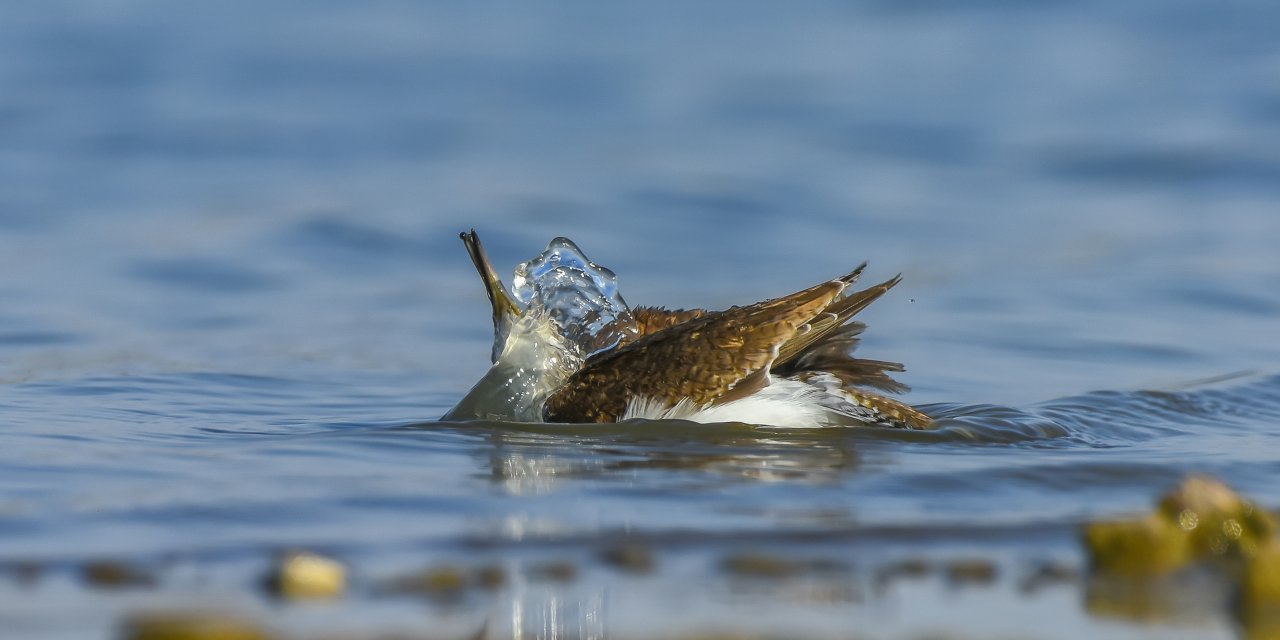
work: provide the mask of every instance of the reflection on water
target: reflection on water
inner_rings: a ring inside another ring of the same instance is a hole
[[[1180,623],[1192,626],[1221,612],[1232,610],[1231,586],[1219,576],[1215,576],[1206,571],[1184,573],[1172,578],[1160,579],[1138,579],[1113,576],[1097,576],[1090,580],[1085,590],[1085,606],[1090,614],[1099,617],[1149,623]]]
[[[529,638],[548,639],[570,638],[599,639],[608,637],[605,624],[604,593],[576,597],[565,594],[566,589],[545,585],[532,585],[521,583],[513,586],[508,600],[494,607],[494,611],[486,625],[482,638],[496,640],[508,638],[521,639]]]
[[[706,483],[709,478],[734,479],[768,482],[795,481],[815,483],[833,482],[838,475],[852,471],[858,465],[858,456],[848,440],[797,437],[781,438],[750,425],[714,425],[705,429],[681,421],[660,422],[644,421],[607,429],[614,434],[591,435],[588,429],[577,428],[560,430],[538,429],[543,425],[529,425],[529,431],[512,431],[510,425],[485,425],[496,431],[490,437],[492,449],[489,459],[493,479],[511,494],[549,493],[566,481],[624,477],[642,471],[669,471],[673,477],[684,471],[699,471],[697,483]]]

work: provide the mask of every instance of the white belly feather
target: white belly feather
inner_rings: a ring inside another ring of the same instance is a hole
[[[856,405],[846,408],[847,400],[832,396],[828,389],[801,381],[770,376],[769,384],[752,395],[718,405],[699,406],[687,399],[682,399],[673,406],[661,399],[645,397],[632,397],[622,419],[677,419],[703,423],[736,422],[794,428],[806,428],[845,425],[855,422],[877,422],[875,415],[856,415],[867,411]]]

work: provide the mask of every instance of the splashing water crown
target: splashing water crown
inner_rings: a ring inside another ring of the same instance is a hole
[[[512,294],[526,309],[525,316],[550,318],[570,345],[584,358],[613,348],[628,335],[636,335],[637,329],[628,307],[618,291],[617,276],[610,270],[591,262],[570,239],[558,237],[551,241],[540,255],[516,266],[513,278]]]

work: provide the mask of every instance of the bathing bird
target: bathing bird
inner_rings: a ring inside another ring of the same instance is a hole
[[[589,261],[570,240],[555,238],[541,258],[549,256],[575,270],[575,286],[603,285],[602,295],[613,295],[618,308],[593,308],[569,318],[530,291],[531,275],[517,267],[518,299],[509,292],[490,262],[475,229],[460,235],[491,302],[494,337],[490,370],[443,419],[452,420],[479,419],[536,422],[605,423],[635,419],[682,420],[704,423],[737,422],[782,427],[878,426],[917,429],[929,426],[930,416],[888,395],[908,390],[889,373],[905,371],[900,363],[853,356],[866,325],[853,318],[900,282],[900,275],[859,291],[853,286],[866,268],[866,263],[839,277],[784,296],[722,310],[626,307],[617,294],[614,273]],[[579,324],[595,321],[596,332],[583,331]],[[583,334],[595,340],[584,348]]]

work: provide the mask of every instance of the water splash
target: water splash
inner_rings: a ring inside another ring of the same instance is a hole
[[[592,263],[573,242],[565,238],[554,238],[540,255],[517,266],[513,279],[512,294],[524,310],[515,321],[494,365],[457,405],[443,416],[447,420],[487,419],[539,422],[546,399],[594,354],[614,348],[626,337],[638,335],[638,329],[629,309],[619,293],[615,274],[608,269]]]
[[[570,347],[575,349],[583,358],[614,348],[625,338],[637,335],[638,330],[628,306],[619,293],[616,276],[611,270],[591,262],[570,239],[558,237],[551,241],[540,255],[517,266],[514,273],[512,291],[516,299],[527,308],[524,315],[531,317],[545,316],[553,322]]]

